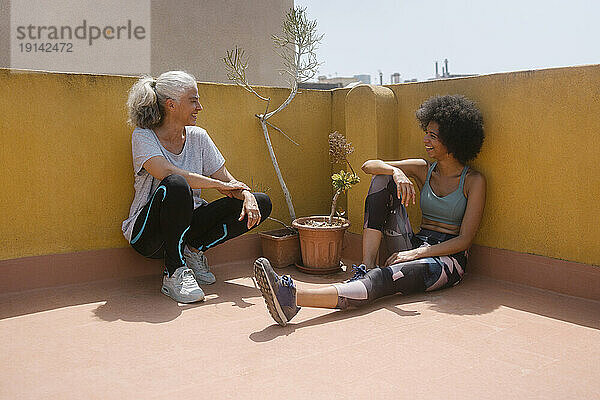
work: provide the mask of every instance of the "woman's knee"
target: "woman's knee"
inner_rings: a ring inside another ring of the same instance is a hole
[[[355,281],[346,283],[334,284],[338,293],[338,302],[336,308],[344,309],[350,307],[354,308],[371,302],[379,298],[394,294],[393,279],[390,268],[375,268],[368,271],[365,276]]]
[[[393,181],[389,175],[376,175],[372,178],[370,188],[365,200],[364,228],[370,228],[382,231],[389,211],[390,195],[388,188],[389,181]]]
[[[269,197],[269,196],[264,193],[253,193],[256,199],[261,215],[261,221],[265,219],[271,214],[272,208],[272,203]]]
[[[390,175],[373,175],[371,179],[371,185],[370,183],[369,193],[372,193],[381,191],[387,188],[391,180],[393,182],[392,176]]]
[[[364,282],[367,289],[368,296],[368,300],[372,301],[395,293],[393,282],[392,272],[389,267],[381,268],[377,267],[368,271],[366,275],[360,280]]]
[[[192,198],[192,190],[191,188],[183,176],[177,174],[173,174],[167,176],[160,182],[159,187],[164,186],[167,192],[167,195],[171,195],[187,197]]]

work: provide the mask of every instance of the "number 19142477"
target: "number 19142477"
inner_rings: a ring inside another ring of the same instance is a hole
[[[28,42],[24,43],[19,43],[20,51],[28,53],[33,52],[45,52],[50,53],[54,52],[59,53],[69,53],[73,52],[73,43],[67,42],[53,43],[49,42],[33,43]]]

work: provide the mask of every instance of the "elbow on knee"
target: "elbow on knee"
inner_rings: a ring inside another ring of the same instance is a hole
[[[172,174],[165,177],[160,183],[159,187],[163,185],[166,189],[168,195],[189,203],[193,208],[193,193],[191,188],[186,180],[183,176],[176,174]]]
[[[169,186],[185,188],[191,190],[186,180],[182,175],[176,174],[170,174],[165,177],[161,182],[163,184]]]

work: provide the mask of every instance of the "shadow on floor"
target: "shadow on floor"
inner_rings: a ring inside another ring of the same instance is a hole
[[[220,303],[231,303],[238,308],[246,308],[255,304],[246,302],[243,298],[255,297],[258,293],[257,289],[250,288],[246,286],[225,282],[216,283],[210,286],[201,286],[208,299],[199,303],[185,304],[177,303],[160,292],[160,285],[156,285],[154,277],[152,285],[144,285],[143,290],[137,290],[132,297],[125,293],[109,296],[104,304],[100,305],[94,310],[94,314],[99,318],[106,321],[114,321],[119,320],[131,322],[140,322],[159,323],[171,321],[179,316],[184,310],[199,307]]]
[[[408,303],[426,302],[429,309],[437,312],[464,316],[487,314],[502,306],[595,329],[600,329],[600,302],[568,296],[480,276],[467,274],[461,283],[456,287],[434,292],[404,296],[390,296],[358,309],[334,310],[327,314],[297,323],[292,322],[284,327],[274,324],[250,335],[250,339],[256,342],[266,342],[281,336],[287,336],[300,329],[334,322],[350,318],[360,317],[382,309],[389,310],[401,317],[409,317],[421,315],[416,311],[403,310],[401,306]],[[290,273],[301,281],[300,272]]]
[[[162,276],[156,274],[120,280],[100,281],[68,286],[34,290],[0,296],[0,319],[86,304],[101,303],[93,312],[99,318],[106,321],[120,320],[134,322],[160,323],[175,319],[186,309],[227,302],[233,303],[236,307],[245,308],[251,306],[244,298],[261,296],[258,289],[225,281],[250,277],[251,263],[247,262],[215,266],[214,270],[218,281],[213,285],[201,286],[207,297],[205,302],[190,304],[178,304],[160,292]]]
[[[127,279],[120,281],[106,281],[24,292],[0,296],[0,319],[29,314],[78,305],[100,303],[94,311],[95,316],[104,321],[119,321],[161,323],[176,319],[184,310],[222,303],[232,303],[235,307],[246,308],[255,305],[244,300],[253,297],[260,297],[260,293],[251,280],[251,261],[216,266],[214,270],[218,280],[214,285],[202,286],[207,296],[207,301],[188,305],[178,304],[160,292],[161,276],[153,275]],[[270,326],[251,335],[253,341],[268,341],[275,337],[289,334],[297,329],[361,316],[383,308],[390,310],[400,317],[414,317],[420,313],[401,309],[403,304],[426,301],[430,310],[442,313],[460,315],[474,315],[490,313],[502,306],[516,309],[600,330],[600,302],[571,297],[475,275],[468,274],[458,287],[436,292],[406,296],[390,296],[360,309],[332,312],[298,324],[291,324],[286,327]],[[342,281],[351,275],[351,270],[325,276],[308,275],[289,267],[277,271],[281,274],[288,273],[295,279],[309,283],[330,283]],[[244,280],[243,284],[235,283],[236,278]],[[263,307],[262,300],[258,307]]]

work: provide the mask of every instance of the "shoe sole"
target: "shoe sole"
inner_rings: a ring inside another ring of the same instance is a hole
[[[169,292],[169,290],[163,286],[162,288],[161,286],[161,293],[162,293],[167,296],[173,300],[178,302],[181,303],[187,304],[204,301],[204,296],[196,300],[187,301],[183,301],[175,299]]]
[[[269,312],[274,320],[281,326],[286,326],[288,321],[274,293],[274,290],[263,265],[257,260],[254,264],[254,270],[255,280],[260,289],[262,295],[266,303]]]

